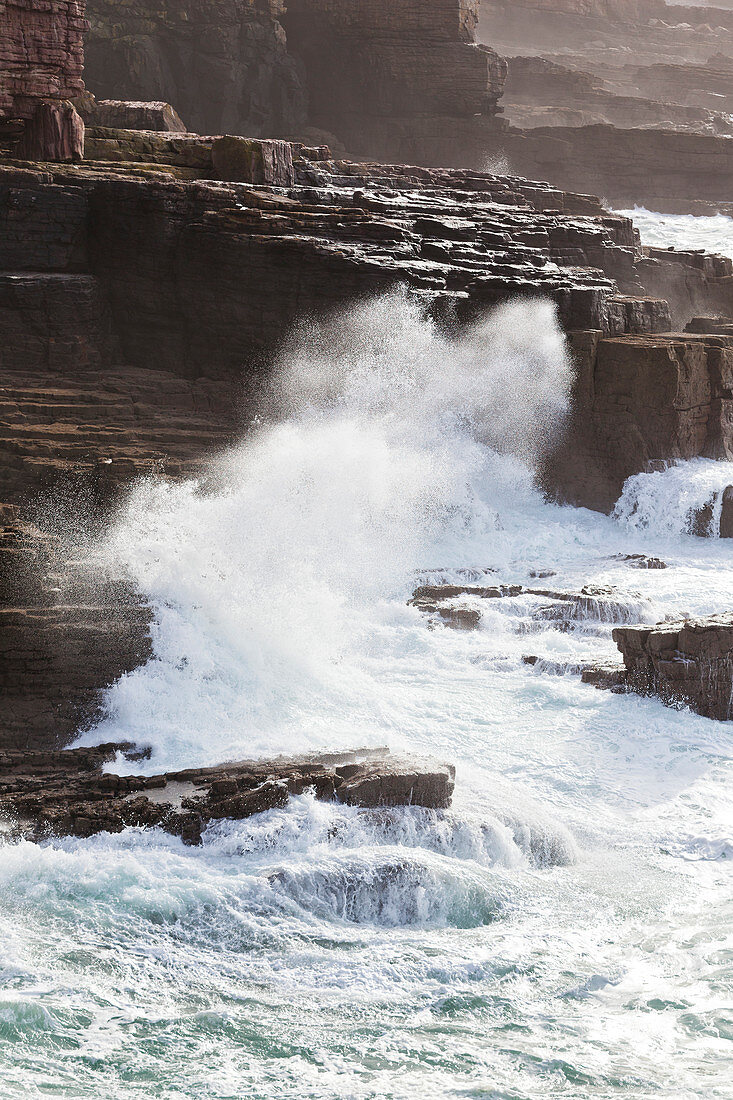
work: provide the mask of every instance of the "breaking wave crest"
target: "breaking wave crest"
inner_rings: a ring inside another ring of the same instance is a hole
[[[662,470],[634,475],[627,480],[614,512],[614,517],[632,530],[647,530],[662,536],[697,534],[715,538],[719,537],[723,491],[733,484],[733,462],[727,462],[698,458],[688,461],[679,461]]]

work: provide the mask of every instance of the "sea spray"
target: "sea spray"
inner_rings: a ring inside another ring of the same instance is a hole
[[[415,570],[435,560],[468,564],[494,553],[499,510],[530,494],[533,466],[558,435],[567,408],[572,376],[553,306],[543,302],[512,304],[456,335],[442,333],[418,303],[398,291],[329,320],[302,325],[286,347],[254,430],[242,444],[213,462],[204,481],[173,484],[154,478],[137,483],[95,555],[97,569],[128,578],[154,608],[153,660],[115,684],[107,696],[108,719],[81,740],[131,740],[153,745],[152,768],[212,763],[234,755],[301,749],[309,743],[333,745],[341,736],[373,738],[383,719],[379,695],[361,658],[378,642],[376,630],[386,601],[409,593]]]
[[[615,212],[633,219],[634,224],[639,231],[643,245],[658,248],[671,248],[681,250],[703,250],[708,253],[724,255],[733,258],[733,217],[721,214],[706,216],[664,214],[650,211],[642,206]]]
[[[697,458],[672,463],[664,470],[641,473],[628,478],[614,512],[614,517],[629,529],[651,531],[658,535],[704,534],[712,538],[719,538],[723,490],[733,483],[733,463]],[[708,516],[704,529],[700,528]]]
[[[730,739],[722,725],[648,699],[597,691],[574,676],[549,676],[522,659],[529,652],[561,662],[619,659],[605,622],[601,638],[547,619],[529,636],[511,629],[552,599],[481,600],[482,628],[470,634],[431,628],[405,600],[418,575],[462,583],[505,582],[572,592],[609,586],[629,614],[711,613],[731,599],[731,552],[724,540],[695,539],[544,501],[531,485],[532,445],[520,459],[499,438],[483,444],[470,416],[412,420],[411,400],[392,418],[366,390],[364,416],[335,395],[298,405],[296,385],[257,435],[197,485],[140,484],[96,554],[96,569],[138,579],[156,609],[156,659],[112,689],[110,719],[90,736],[148,733],[156,749],[150,766],[342,740],[352,745],[368,733],[457,763],[454,808],[435,814],[415,808],[369,813],[300,796],[279,810],[210,828],[197,849],[155,830],[4,846],[0,863],[0,1075],[7,1100],[41,1094],[81,1097],[289,1100],[420,1100],[485,1095],[598,1100],[729,1096],[730,1020],[720,993],[730,982]],[[352,421],[387,454],[414,457],[416,474],[438,471],[445,494],[456,476],[456,512],[441,495],[420,494],[384,459],[393,490],[404,494],[416,532],[405,530],[397,502],[391,542],[379,487],[364,492],[370,456],[346,461],[329,440],[330,424],[348,460]],[[631,570],[627,554],[664,557],[666,570]],[[366,520],[353,532],[356,501],[367,499],[376,517],[377,535]],[[424,384],[412,388],[412,403],[421,409]]]

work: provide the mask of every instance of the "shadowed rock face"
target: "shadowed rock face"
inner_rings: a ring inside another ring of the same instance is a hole
[[[608,512],[619,497],[626,478],[667,458],[733,458],[733,340],[730,336],[665,334],[596,340],[594,334],[570,334],[578,369],[573,413],[567,437],[548,465],[548,478],[570,501]]]
[[[189,127],[204,133],[303,138],[306,125],[326,132],[355,154],[439,164],[443,144],[463,145],[451,131],[457,119],[471,132],[473,145],[482,145],[475,167],[486,158],[486,138],[495,132],[494,118],[506,75],[506,62],[489,46],[476,43],[479,0],[348,0],[289,0],[194,0],[162,8],[146,0],[135,0],[122,6],[114,0],[86,0],[91,27],[86,42],[86,81],[96,97],[174,102]]]
[[[154,776],[119,776],[101,769],[115,760],[118,753],[139,759],[132,745],[104,744],[96,747],[57,752],[0,754],[0,813],[12,833],[34,839],[66,835],[89,836],[102,831],[119,832],[130,826],[158,826],[192,844],[200,844],[202,831],[211,823],[224,818],[238,820],[285,805],[290,796],[313,790],[317,798],[365,808],[415,805],[439,810],[450,807],[456,773],[452,765],[410,757],[391,757],[386,749],[258,762],[233,762],[210,768],[191,769]]]
[[[87,25],[84,16],[84,0],[0,0],[0,117],[29,118],[40,99],[71,99],[83,91],[82,75],[84,66],[83,37]]]
[[[160,5],[147,0],[134,0],[123,5],[116,0],[86,0],[90,29],[86,42],[86,81],[90,90],[99,98],[171,102],[189,127],[202,133],[271,136],[290,131],[304,124],[306,96],[298,64],[288,52],[281,19],[284,6],[281,0],[192,0]]]
[[[397,0],[363,0],[346,4],[339,0],[290,0],[284,20],[290,50],[304,62],[309,94],[310,119],[315,125],[337,132],[351,149],[364,116],[384,120],[415,117],[470,117],[477,114],[494,115],[504,87],[506,64],[491,47],[477,45],[478,0]]]

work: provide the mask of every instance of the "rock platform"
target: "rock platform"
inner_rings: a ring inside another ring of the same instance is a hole
[[[221,819],[241,820],[263,811],[284,806],[291,796],[313,791],[316,798],[364,808],[416,805],[440,810],[450,806],[456,773],[452,765],[410,757],[392,757],[387,748],[259,761],[239,761],[206,768],[193,768],[155,775],[118,775],[110,770],[119,754],[131,761],[145,756],[128,744],[105,744],[94,747],[50,752],[0,753],[0,813],[6,835],[36,840],[62,836],[87,837],[102,832],[120,833],[125,827],[157,827],[182,838],[186,844],[199,844],[205,827]]]

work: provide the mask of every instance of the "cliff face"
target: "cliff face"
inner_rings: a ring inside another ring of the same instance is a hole
[[[379,118],[414,116],[464,116],[496,114],[506,75],[506,64],[491,47],[477,45],[475,35],[478,19],[478,0],[434,0],[429,5],[417,0],[359,0],[345,5],[341,0],[289,0],[285,22],[290,50],[303,59],[307,76],[312,121],[349,139],[363,115]]]
[[[186,124],[197,132],[300,137],[306,124],[333,134],[352,151],[386,154],[396,127],[418,128],[417,153],[439,132],[450,129],[455,120],[495,116],[506,73],[506,64],[492,48],[475,43],[480,0],[349,0],[236,0],[193,0],[163,8],[149,0],[135,0],[123,6],[113,0],[87,0],[91,28],[86,43],[88,88],[98,97],[169,101],[175,104]]]
[[[480,35],[510,58],[504,105],[507,130],[495,141],[514,172],[548,178],[555,186],[602,195],[615,204],[642,204],[654,210],[672,213],[728,213],[733,128],[728,101],[732,61],[723,54],[733,54],[733,12],[706,7],[667,6],[659,0],[482,0]]]
[[[306,97],[298,65],[288,51],[281,19],[284,6],[282,0],[189,0],[185,3],[158,4],[150,0],[134,0],[123,5],[116,0],[86,0],[90,29],[86,42],[86,75],[88,87],[99,98],[173,102],[187,126],[202,133],[234,133],[269,136],[296,128],[304,122]]]
[[[0,114],[16,118],[29,118],[39,99],[76,97],[83,89],[82,75],[84,64],[83,35],[87,25],[84,16],[84,0],[0,0]]]

